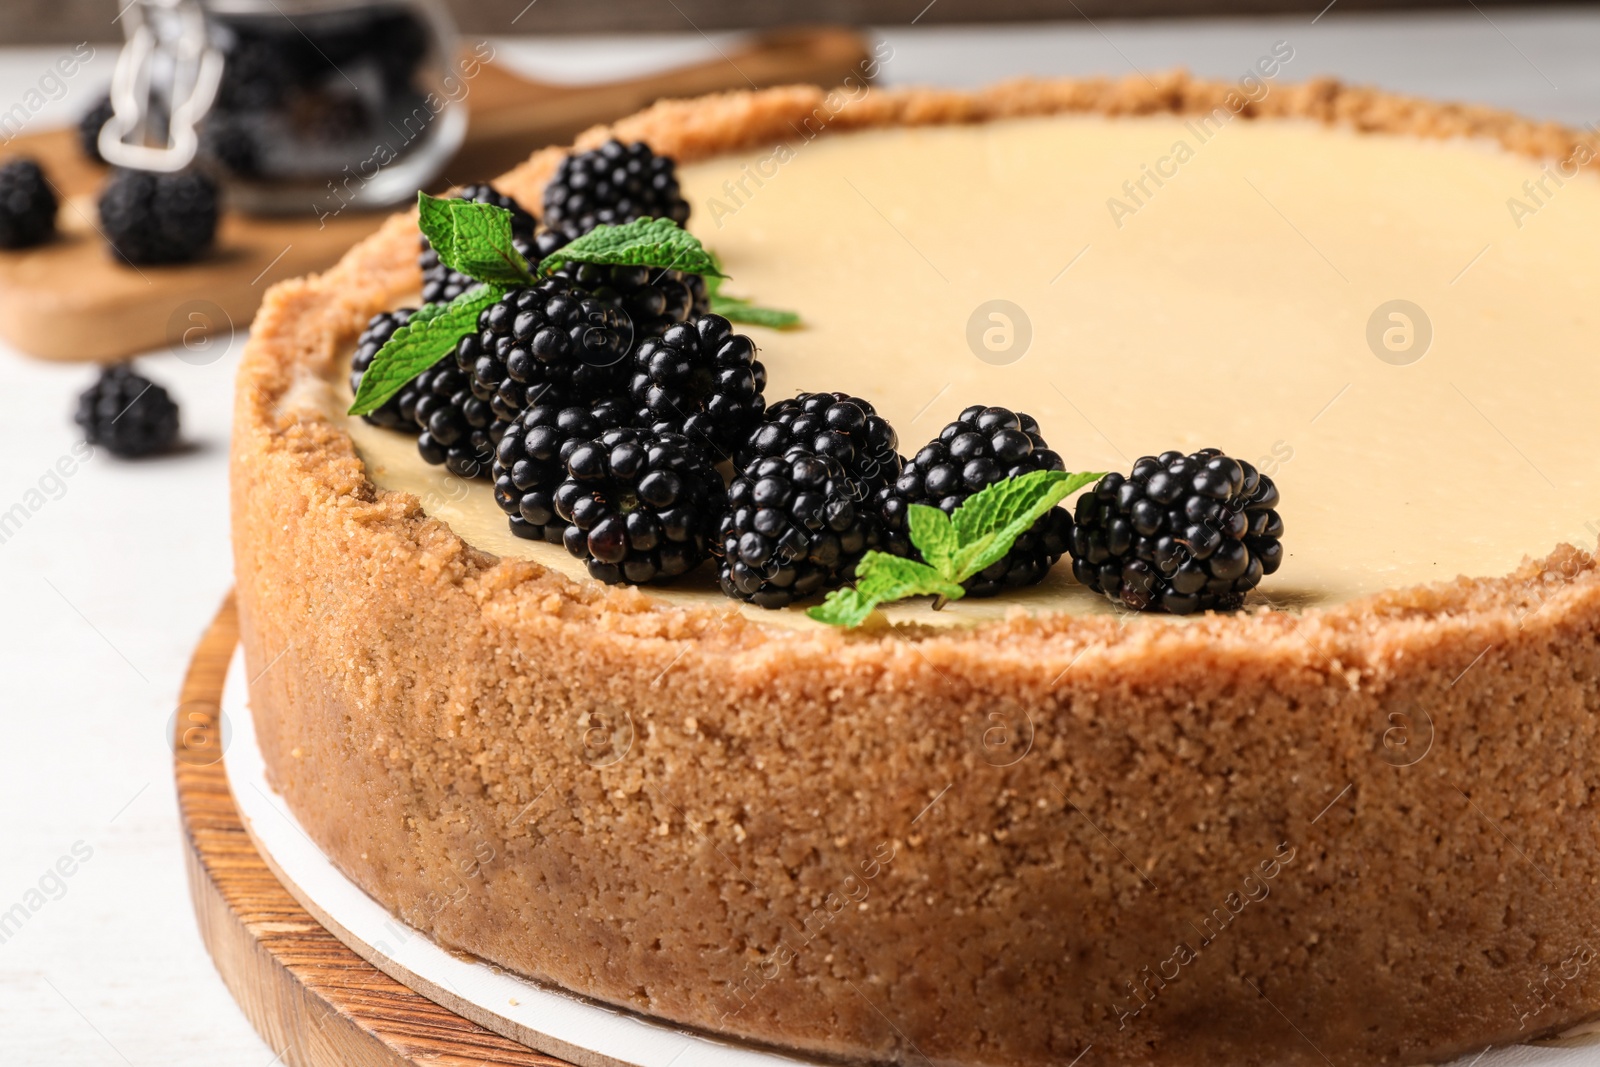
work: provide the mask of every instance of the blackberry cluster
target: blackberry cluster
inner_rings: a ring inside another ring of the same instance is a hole
[[[909,504],[924,504],[951,513],[970,497],[1001,480],[1039,471],[1064,471],[1063,459],[1047,446],[1033,417],[1003,408],[976,405],[966,409],[907,463],[892,489],[879,493],[879,507],[886,526],[886,548],[898,555],[914,555],[905,522]],[[1072,515],[1062,507],[1053,508],[1015,542],[1007,555],[963,584],[970,596],[994,596],[1005,589],[1037,584],[1068,549],[1073,527]]]
[[[1074,574],[1081,583],[1135,609],[1184,614],[1202,610],[1238,608],[1247,592],[1281,565],[1283,524],[1275,509],[1280,497],[1273,481],[1248,463],[1228,457],[1214,448],[1185,456],[1175,450],[1137,460],[1130,475],[1109,474],[1079,498],[1070,549]]]
[[[716,457],[727,458],[761,420],[765,407],[766,368],[756,359],[755,345],[748,336],[734,333],[727,318],[706,313],[688,322],[672,325],[660,337],[646,339],[634,352],[629,394],[637,409],[637,421],[660,432],[681,433]]]
[[[163,174],[119,169],[111,178],[98,200],[101,226],[114,254],[125,262],[136,265],[183,263],[195,260],[210,248],[215,238],[219,211],[219,192],[215,181],[198,171]]]
[[[408,322],[415,309],[404,308],[389,312],[381,312],[370,319],[365,330],[360,336],[351,362],[350,385],[353,394],[359,391],[362,378],[382,347],[400,327]],[[415,433],[419,430],[415,420],[415,412],[419,391],[418,381],[414,379],[376,410],[361,417],[368,423],[389,429]]]
[[[774,404],[737,453],[737,474],[729,488],[729,511],[718,531],[722,558],[718,577],[725,594],[768,608],[779,608],[847,581],[862,553],[879,545],[883,526],[874,505],[874,495],[889,485],[902,469],[896,433],[868,402],[842,393],[808,393]]]
[[[89,443],[106,448],[115,455],[132,458],[146,456],[168,451],[176,444],[179,430],[179,409],[165,389],[136,373],[128,364],[117,364],[104,369],[95,383],[80,396],[75,421],[82,428]]]
[[[543,195],[543,218],[548,225],[581,235],[601,224],[621,224],[643,217],[667,217],[682,225],[689,219],[690,206],[680,193],[674,159],[656,155],[641,141],[627,146],[613,139],[597,149],[565,157]]]
[[[637,338],[660,336],[668,327],[709,311],[709,300],[703,276],[678,271],[636,266],[604,266],[574,262],[565,264],[554,272],[554,276],[563,278],[626,311],[633,322]]]
[[[453,473],[464,478],[489,478],[497,437],[503,426],[497,426],[490,402],[474,395],[471,376],[446,357],[414,379],[411,385],[416,391],[413,412],[415,426],[421,431],[418,437],[418,452],[427,463],[444,466]]]
[[[897,452],[898,438],[892,427],[878,415],[870,402],[842,393],[803,393],[767,407],[764,422],[752,432],[735,457],[735,466],[742,471],[761,458],[785,455],[795,447],[833,464],[837,474],[852,480],[858,499],[867,497],[900,476],[903,461]]]
[[[625,312],[557,279],[547,279],[534,286],[512,290],[480,314],[477,333],[468,334],[459,341],[455,355],[459,367],[470,375],[474,394],[490,402],[494,416],[507,423],[533,404],[571,405],[623,394],[624,362],[632,343],[632,325]]]
[[[567,524],[556,513],[553,494],[567,475],[567,462],[573,449],[629,422],[629,411],[621,399],[607,399],[588,406],[561,407],[543,404],[529,408],[507,425],[498,444],[493,467],[495,501],[510,517],[511,531],[519,537],[559,543]]]
[[[41,244],[54,234],[59,201],[38,163],[30,158],[15,158],[0,168],[0,249],[18,249]]]
[[[613,429],[570,450],[566,477],[555,490],[556,515],[572,524],[562,534],[567,551],[585,560],[591,577],[606,583],[639,583],[679,577],[705,560],[726,502],[722,480],[709,460],[685,438],[638,428]]]
[[[720,556],[719,582],[726,595],[770,609],[780,608],[835,587],[849,578],[863,552],[876,545],[879,527],[870,503],[858,495],[858,480],[839,465],[796,445],[780,456],[767,456],[754,460],[729,486],[729,510],[719,527]]]
[[[423,276],[423,303],[447,303],[477,284],[474,280],[443,265],[426,235],[419,237],[420,247],[419,265]],[[513,242],[518,251],[536,263],[541,256],[534,248],[535,218],[512,198],[500,193],[488,184],[476,184],[464,188],[455,195],[456,199],[499,206],[511,212]]]

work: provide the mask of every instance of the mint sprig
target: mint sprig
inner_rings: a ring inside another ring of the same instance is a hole
[[[721,288],[726,277],[719,274],[705,279],[710,311],[727,319],[731,322],[763,326],[775,329],[790,329],[801,325],[800,315],[793,311],[765,307],[754,304],[751,299],[722,294]],[[721,265],[718,260],[716,266],[720,273]]]
[[[602,265],[645,266],[719,278],[721,273],[714,256],[694,237],[669,218],[642,218],[622,225],[601,225],[545,257],[539,265],[541,274],[549,274],[569,261]]]
[[[475,329],[481,312],[499,299],[504,291],[496,286],[478,285],[447,304],[430,304],[415,312],[406,324],[398,329],[384,345],[362,376],[360,385],[348,414],[358,416],[375,411],[403,388],[406,384],[452,351],[462,336]]]
[[[527,260],[514,245],[511,211],[496,205],[451,198],[437,198],[418,193],[419,226],[444,265],[479,282],[509,287],[535,284],[537,280]]]
[[[1100,472],[1039,471],[994,483],[967,500],[949,516],[938,508],[914,504],[907,510],[909,538],[926,563],[871,550],[857,564],[855,585],[832,591],[824,602],[806,613],[816,621],[849,628],[861,625],[880,604],[915,596],[937,596],[936,608],[966,595],[963,583],[1004,557],[1021,535],[1066,497],[1103,476]]]

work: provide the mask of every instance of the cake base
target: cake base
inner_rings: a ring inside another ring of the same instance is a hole
[[[289,1067],[403,1067],[477,1064],[483,1067],[574,1067],[569,1062],[541,1054],[477,1025],[414,992],[371,965],[329,933],[279,882],[250,839],[231,793],[222,760],[230,736],[220,712],[226,674],[238,642],[237,616],[231,594],[196,649],[183,687],[173,742],[174,766],[190,890],[202,939],[222,978],[256,1030]]]

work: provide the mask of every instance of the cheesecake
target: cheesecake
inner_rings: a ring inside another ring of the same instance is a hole
[[[676,160],[691,230],[721,258],[726,290],[799,312],[800,329],[744,327],[759,346],[771,398],[834,389],[869,399],[913,450],[973,402],[1029,412],[1072,471],[1128,471],[1141,455],[1222,447],[1281,488],[1284,560],[1237,611],[1174,617],[1132,612],[1075,582],[1065,561],[1036,586],[991,598],[890,603],[855,631],[725,598],[710,567],[650,588],[600,585],[560,546],[514,537],[490,487],[421,462],[412,439],[344,415],[354,340],[372,315],[416,300],[416,215],[395,217],[328,273],[270,291],[241,363],[232,462],[233,539],[253,715],[270,779],[313,839],[365,892],[444,946],[600,1002],[710,1035],[842,1062],[1046,1067],[1086,1055],[1123,1063],[1415,1064],[1551,1034],[1600,1012],[1600,979],[1591,970],[1600,853],[1584,766],[1600,755],[1600,584],[1592,554],[1600,528],[1600,372],[1589,358],[1600,212],[1588,133],[1320,81],[1253,92],[1176,75],[1155,80],[1018,82],[976,92],[781,89],[661,103],[577,142],[642,141]],[[568,151],[544,149],[495,185],[532,206]]]

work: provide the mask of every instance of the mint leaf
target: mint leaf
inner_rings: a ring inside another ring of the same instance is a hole
[[[754,305],[749,299],[712,294],[710,298],[710,311],[727,319],[731,322],[763,326],[775,329],[790,329],[800,325],[800,317],[797,312]]]
[[[437,253],[442,264],[478,281],[503,286],[532,285],[536,280],[525,257],[514,246],[511,213],[500,206],[450,198],[435,198],[419,192],[419,226]]]
[[[959,546],[957,534],[949,516],[939,508],[913,503],[908,509],[907,522],[910,538],[920,551],[924,559],[944,577],[951,577],[955,574],[954,559]]]
[[[855,586],[833,590],[822,604],[808,610],[808,616],[818,621],[849,628],[861,625],[881,603],[919,595],[932,595],[957,600],[966,593],[960,585],[945,580],[938,571],[926,564],[877,551],[868,551],[857,564]]]
[[[721,273],[714,256],[694,237],[669,218],[642,218],[623,225],[601,225],[547,256],[539,265],[540,274],[548,274],[567,262],[654,267],[720,278]]]
[[[356,396],[347,413],[353,416],[368,414],[380,407],[419,374],[450,353],[462,337],[476,329],[480,313],[503,296],[503,288],[481,284],[462,294],[447,305],[431,304],[421,309],[385,343],[363,375]]]
[[[952,515],[952,524],[962,547],[955,557],[955,568],[962,582],[1003,558],[1017,538],[1027,531],[1042,516],[1073,492],[1100,477],[1099,473],[1071,473],[1055,471],[1037,471],[993,484],[967,500]]]

